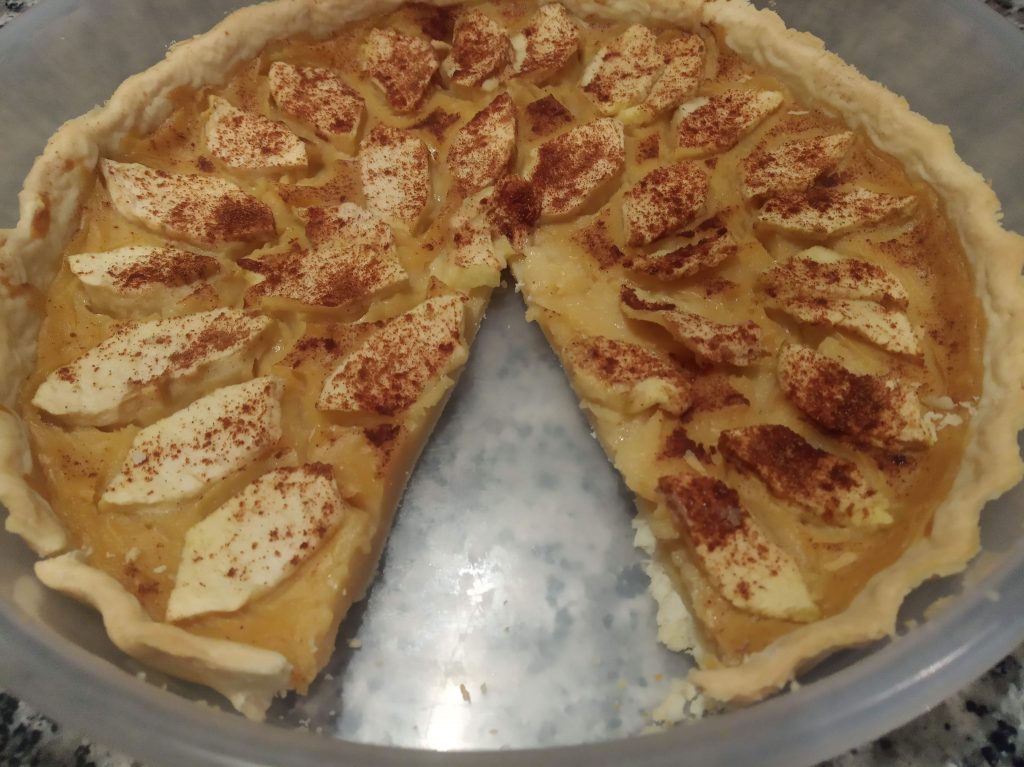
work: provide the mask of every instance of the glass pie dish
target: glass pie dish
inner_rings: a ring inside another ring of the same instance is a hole
[[[536,330],[524,324],[518,296],[505,290],[492,307],[477,354],[408,491],[378,582],[364,608],[348,619],[334,659],[307,699],[282,701],[262,728],[181,698],[212,702],[196,689],[147,673],[112,650],[94,614],[44,591],[30,578],[30,556],[6,536],[0,570],[0,680],[64,722],[151,763],[428,763],[432,761],[668,763],[684,752],[697,763],[807,764],[877,734],[949,694],[1021,640],[1021,585],[1015,576],[1024,557],[1016,508],[1021,491],[1006,496],[985,513],[984,552],[963,577],[933,583],[916,593],[903,610],[906,635],[882,645],[839,654],[805,680],[802,688],[753,707],[648,737],[636,738],[689,662],[657,647],[645,579],[631,545],[629,499],[603,460]],[[966,160],[990,177],[1004,202],[1010,226],[1021,229],[1024,207],[1017,142],[1021,129],[1019,85],[998,79],[1001,72],[1020,70],[1022,42],[979,7],[955,5],[939,10],[921,0],[860,15],[839,2],[779,2],[778,9],[793,26],[820,34],[837,53],[909,98],[913,106],[936,121],[950,123]],[[103,99],[123,77],[156,61],[168,43],[209,27],[233,4],[78,3],[49,0],[0,41],[5,84],[0,99],[5,175],[0,216],[12,220],[16,189],[40,143],[58,123]],[[444,750],[472,750],[474,754],[437,756]]]

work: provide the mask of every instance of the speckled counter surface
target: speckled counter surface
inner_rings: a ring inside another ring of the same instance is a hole
[[[1024,766],[1024,647],[1021,647],[975,683],[921,717],[873,742],[834,759],[821,767],[980,767],[984,765]],[[81,733],[70,732],[0,690],[0,767],[36,765],[59,767],[128,767],[139,763],[128,756],[114,752],[84,739]],[[17,23],[17,17],[41,0],[0,0],[0,28]],[[983,0],[990,6],[1024,30],[1024,0]],[[1016,72],[1007,72],[1004,76],[1019,76]]]
[[[1024,30],[1024,0],[985,0],[986,4],[988,5],[1016,23],[1018,27]]]
[[[36,3],[39,0],[4,0],[0,6],[0,28],[2,28],[14,19],[17,15]]]

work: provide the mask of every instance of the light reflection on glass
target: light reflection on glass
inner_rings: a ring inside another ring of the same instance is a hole
[[[441,751],[458,749],[464,746],[464,733],[470,712],[470,705],[463,697],[459,685],[449,681],[439,692],[439,699],[430,716],[423,739],[423,747]]]

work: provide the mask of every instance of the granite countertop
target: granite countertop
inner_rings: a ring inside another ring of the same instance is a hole
[[[39,0],[4,0],[0,6],[0,28],[2,28],[16,17],[20,13],[24,11],[33,5]]]
[[[969,687],[912,722],[874,741],[819,766],[826,767],[1024,767],[1024,660],[1023,645]],[[87,740],[78,733],[70,732],[0,689],[0,767],[27,767],[31,765],[62,767],[143,767],[135,760]],[[988,5],[1024,30],[1024,0],[983,0]],[[13,22],[18,16],[40,0],[0,0],[0,29]]]
[[[1024,0],[985,0],[986,4],[1016,23],[1018,27],[1024,30]]]

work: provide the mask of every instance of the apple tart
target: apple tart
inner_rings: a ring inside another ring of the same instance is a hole
[[[492,0],[455,5],[278,0],[234,13],[209,33],[173,47],[165,61],[124,83],[108,103],[59,129],[26,180],[18,226],[1,234],[0,496],[11,529],[41,556],[35,572],[45,584],[97,607],[115,644],[147,664],[218,689],[245,715],[260,718],[277,692],[306,689],[331,654],[339,624],[369,585],[406,480],[463,367],[490,296],[508,267],[614,464],[635,496],[666,644],[682,650],[680,613],[696,625],[696,684],[717,700],[749,702],[784,687],[800,669],[834,650],[891,634],[902,597],[925,579],[958,571],[977,551],[980,508],[1020,479],[1022,350],[1013,330],[1022,315],[1023,240],[999,227],[999,203],[983,180],[957,158],[947,133],[768,12],[742,2],[544,3]]]

